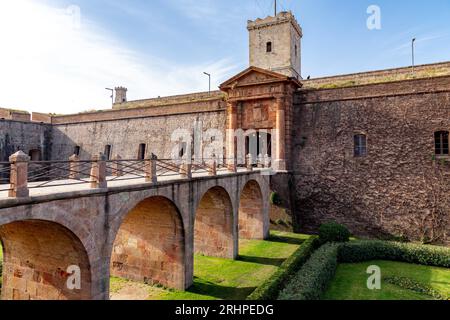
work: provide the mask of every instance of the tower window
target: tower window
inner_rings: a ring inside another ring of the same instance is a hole
[[[447,131],[438,131],[440,132],[435,132],[435,151],[436,155],[443,156],[448,156],[449,154],[449,132]]]
[[[146,144],[141,144],[139,145],[138,160],[144,160],[145,158],[146,148]]]
[[[354,136],[354,156],[357,157],[363,157],[367,156],[367,136],[363,134],[358,134]]]
[[[74,155],[79,156],[80,154],[80,150],[81,150],[80,146],[75,146],[74,149]]]
[[[298,47],[299,46],[295,45],[295,57],[298,57]]]
[[[272,52],[272,42],[267,42],[266,47],[266,52],[268,53]]]

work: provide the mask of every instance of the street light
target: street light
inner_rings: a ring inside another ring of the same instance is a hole
[[[114,105],[114,90],[110,88],[105,88],[105,90],[111,91],[111,95],[112,105]]]
[[[210,95],[211,91],[211,74],[210,74],[206,72],[203,73],[209,77],[209,91],[208,91]]]
[[[414,45],[416,41],[416,38],[413,38],[412,41],[412,73],[414,77],[415,60],[415,49]]]

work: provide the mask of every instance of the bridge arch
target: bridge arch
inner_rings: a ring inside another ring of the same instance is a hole
[[[220,186],[214,186],[205,192],[199,201],[195,215],[194,230],[194,252],[208,256],[234,259],[236,255],[235,226],[234,214],[232,201],[230,196],[226,189]]]
[[[186,285],[185,268],[185,234],[183,220],[177,206],[168,198],[160,196],[152,196],[141,201],[130,211],[124,216],[117,231],[112,249],[110,264],[111,275],[131,280],[153,284],[159,284],[177,289],[184,290]]]
[[[78,237],[70,230],[58,223],[41,220],[23,220],[0,225],[0,237],[4,252],[2,300],[92,300],[91,281],[91,269],[87,251]]]
[[[244,186],[240,194],[238,216],[239,234],[239,238],[246,239],[256,239],[261,240],[266,237],[264,224],[265,220],[265,215],[263,194],[260,186],[258,182],[254,180],[249,180]]]

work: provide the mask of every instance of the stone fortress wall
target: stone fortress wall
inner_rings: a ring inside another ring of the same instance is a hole
[[[302,231],[315,231],[321,223],[332,220],[345,224],[357,235],[385,236],[402,236],[416,240],[448,242],[450,229],[450,164],[449,159],[437,159],[435,155],[434,132],[450,130],[450,75],[432,78],[363,85],[336,89],[302,89],[296,97],[295,116],[296,122],[294,148],[291,160],[294,166],[292,173],[295,181],[295,208]],[[367,134],[367,157],[354,157],[354,134]]]

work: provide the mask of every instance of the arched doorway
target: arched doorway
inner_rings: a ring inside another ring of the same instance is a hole
[[[263,201],[261,189],[257,181],[251,180],[245,186],[241,194],[239,208],[239,237],[243,239],[257,239],[261,240],[265,238],[264,229],[264,224]]]
[[[162,197],[152,197],[141,202],[126,215],[118,231],[113,247],[111,259],[111,275],[149,284],[158,284],[168,287],[185,290],[185,237],[182,219],[177,207],[169,199]]]
[[[200,254],[215,257],[228,258],[233,259],[235,255],[233,233],[233,212],[231,200],[226,190],[220,187],[214,187],[205,193],[200,202],[196,212],[194,231],[194,252]]]
[[[0,226],[0,236],[4,254],[3,261],[3,273],[2,300],[91,300],[91,274],[90,265],[87,253],[81,241],[69,230],[57,223],[37,220],[26,220]]]

